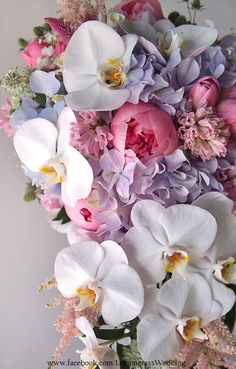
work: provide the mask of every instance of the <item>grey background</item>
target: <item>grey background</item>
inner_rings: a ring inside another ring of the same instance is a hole
[[[46,369],[50,356],[57,344],[59,337],[53,326],[53,322],[60,309],[50,310],[44,309],[44,305],[56,294],[51,292],[40,295],[36,292],[38,285],[53,274],[53,265],[57,251],[66,245],[66,238],[52,230],[47,222],[43,209],[36,203],[27,204],[22,201],[25,179],[11,143],[4,133],[0,131],[0,238],[1,242],[0,253],[0,270],[1,274],[0,283],[0,369]],[[33,26],[41,24],[45,16],[54,16],[56,11],[56,0],[0,0],[0,76],[10,67],[23,64],[17,49],[16,39],[20,37],[31,38]],[[212,19],[222,35],[227,32],[236,25],[235,17],[236,13],[236,0],[205,0],[206,11],[200,16],[202,23],[204,18]],[[161,0],[166,14],[173,9],[185,10],[184,6],[180,0]],[[74,351],[77,346],[76,339],[70,350],[65,354],[65,358],[78,359]],[[110,4],[114,4],[118,1],[109,1]],[[0,97],[1,103],[3,99],[2,91]]]

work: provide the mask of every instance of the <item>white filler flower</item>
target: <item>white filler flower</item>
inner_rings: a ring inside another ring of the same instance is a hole
[[[18,129],[14,137],[14,147],[21,161],[27,168],[33,172],[38,172],[42,174],[43,180],[42,186],[44,189],[57,183],[61,183],[62,199],[63,203],[74,206],[79,199],[85,198],[90,194],[93,181],[93,172],[91,167],[87,160],[74,148],[69,144],[70,140],[70,129],[71,123],[76,122],[76,118],[72,110],[68,108],[64,108],[59,117],[57,123],[58,129],[50,121],[40,118],[29,120]]]
[[[74,34],[71,39],[65,52],[65,59],[63,75],[64,84],[68,93],[65,99],[68,106],[77,111],[89,110],[104,111],[114,110],[120,107],[129,99],[130,91],[124,87],[126,79],[126,74],[129,70],[131,55],[134,48],[138,40],[138,36],[131,34],[120,37],[118,33],[108,25],[98,21],[89,21],[82,24]]]
[[[55,276],[58,284],[58,288],[64,297],[68,298],[79,297],[80,301],[78,309],[82,310],[90,306],[101,307],[101,313],[106,323],[116,326],[123,322],[134,319],[140,312],[143,306],[144,294],[143,287],[140,279],[135,270],[128,266],[128,260],[122,248],[116,243],[112,241],[105,241],[100,245],[94,241],[86,241],[79,244],[68,247],[58,253],[55,263]]]

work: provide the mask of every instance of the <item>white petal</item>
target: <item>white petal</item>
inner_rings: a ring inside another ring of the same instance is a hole
[[[148,228],[151,232],[153,236],[159,243],[163,245],[167,245],[168,241],[166,234],[163,228],[159,223],[159,218],[161,214],[166,212],[165,208],[161,205],[155,201],[151,200],[142,200],[135,204],[132,210],[131,215],[132,223],[136,226],[144,226]]]
[[[183,41],[183,45],[181,48],[181,53],[183,57],[196,56],[203,52],[207,47],[211,45],[216,41],[218,34],[217,30],[213,28],[209,27],[198,26],[192,25],[183,25],[172,30],[179,35]]]
[[[188,275],[187,279],[181,279],[173,277],[164,284],[160,290],[158,296],[158,302],[162,305],[166,307],[166,316],[169,316],[169,311],[171,311],[177,318],[182,319],[183,317],[187,317],[196,316],[205,318],[211,310],[212,302],[212,294],[211,289],[207,281],[201,276],[197,274],[193,273]],[[163,309],[161,314],[164,314]],[[204,304],[201,302],[204,301]]]
[[[69,43],[65,52],[65,60],[63,77],[66,89],[70,92],[81,89],[81,76],[88,75],[88,76],[97,75],[98,67],[107,62],[108,59],[120,59],[124,53],[124,43],[118,33],[109,26],[104,23],[96,21],[89,21],[84,23],[83,23],[73,35]],[[92,79],[89,79],[87,87],[91,85]],[[82,82],[84,86],[85,81],[83,76],[83,81]]]
[[[166,273],[162,259],[163,248],[153,237],[151,233],[148,228],[142,227],[132,227],[127,233],[124,238],[123,245],[125,251],[127,255],[129,260],[129,264],[138,272],[142,280],[146,284],[159,283],[166,277]]]
[[[56,147],[58,132],[54,125],[50,122],[41,118],[37,118],[32,120],[28,121],[19,128],[16,133],[14,137],[14,146],[17,153],[22,163],[26,166],[32,171],[38,172],[41,166],[45,164],[49,159],[56,156]]]
[[[86,337],[86,341],[89,341],[90,345],[89,345],[90,347],[88,348],[92,348],[94,349],[98,347],[98,342],[94,332],[89,322],[85,317],[82,316],[76,319],[76,326]]]
[[[86,283],[95,279],[98,269],[99,265],[104,257],[104,251],[97,242],[91,241],[87,241],[77,245],[73,245],[62,250],[58,254],[56,258],[55,265],[55,276],[58,284],[58,288],[64,297],[71,298],[76,296],[76,289],[82,286]]]
[[[162,213],[159,220],[165,230],[168,237],[168,241],[170,245],[178,245],[190,249],[193,254],[202,254],[211,247],[215,239],[217,231],[217,223],[213,216],[208,212],[203,209],[189,205],[178,204],[180,205],[174,205],[168,208],[165,213]]]
[[[116,326],[123,322],[131,320],[138,316],[143,306],[144,298],[144,293],[142,284],[140,279],[137,273],[131,268],[127,265],[119,263],[114,265],[110,273],[100,284],[103,289],[104,293],[104,298],[102,308],[102,315],[106,323]]]
[[[144,299],[144,305],[142,310],[138,317],[142,318],[146,316],[144,315],[147,315],[158,312],[157,311],[157,306],[159,306],[158,301],[158,296],[160,289],[154,286],[149,286],[151,287],[146,287],[144,291],[145,292]]]
[[[228,198],[224,195],[217,192],[210,192],[199,197],[193,204],[210,212],[215,218],[217,222],[218,230],[216,239],[214,243],[216,250],[217,257],[222,258],[227,258],[236,254],[235,239],[236,241],[236,217],[233,213],[233,201]]]
[[[61,156],[64,151],[65,147],[70,143],[71,128],[71,124],[77,122],[77,121],[76,117],[74,113],[70,108],[66,107],[65,107],[60,114],[58,118],[57,125],[57,126],[59,133],[57,144],[57,152],[58,156]]]
[[[122,57],[123,62],[124,66],[128,69],[130,65],[130,63],[131,55],[136,44],[138,40],[138,36],[133,34],[129,34],[124,36],[123,35],[122,39],[124,43],[124,47],[125,51]]]
[[[73,147],[68,145],[65,150],[61,158],[62,163],[65,165],[66,171],[66,180],[62,184],[62,199],[63,203],[71,206],[75,206],[78,200],[81,199],[87,198],[91,192],[93,180],[93,171],[90,165],[86,159]]]
[[[103,249],[105,253],[105,257],[100,265],[97,276],[97,280],[101,280],[105,278],[109,273],[111,270],[112,266],[116,263],[122,263],[128,265],[128,260],[126,255],[124,251],[117,243],[113,241],[109,240],[105,241],[100,245]]]
[[[158,360],[169,360],[173,359],[180,350],[182,345],[182,341],[180,337],[176,331],[177,322],[165,319],[164,317],[159,314],[150,314],[143,318],[139,324],[137,330],[137,337],[138,347],[143,360],[147,361]]]
[[[92,86],[86,89],[69,93],[65,98],[67,105],[72,109],[76,111],[96,110],[97,111],[108,111],[117,109],[125,103],[128,99],[130,95],[130,91],[127,89],[120,89],[114,90],[116,89],[109,88],[98,83],[97,83]]]

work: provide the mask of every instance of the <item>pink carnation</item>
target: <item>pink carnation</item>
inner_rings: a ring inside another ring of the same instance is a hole
[[[10,113],[11,108],[12,108],[8,100],[6,100],[4,104],[0,109],[0,129],[3,129],[8,136],[8,137],[12,137],[13,136],[15,132],[14,128],[10,125],[11,114]]]
[[[213,108],[199,107],[196,112],[185,112],[180,115],[178,122],[180,126],[179,131],[180,137],[184,142],[184,148],[189,149],[194,156],[200,157],[203,161],[208,160],[214,157],[219,156],[225,157],[227,151],[226,147],[230,133],[229,126],[226,125],[224,120],[213,113]]]
[[[170,116],[162,110],[151,104],[140,102],[136,105],[127,103],[120,108],[113,119],[111,126],[112,133],[114,137],[113,140],[114,148],[129,157],[133,157],[137,156],[140,159],[145,161],[152,157],[157,157],[170,154],[177,148],[179,144],[177,132]]]
[[[103,121],[98,112],[80,112],[77,122],[72,124],[71,133],[71,145],[74,147],[84,155],[86,156],[93,155],[98,159],[106,147],[109,146],[113,138],[108,125]]]
[[[132,20],[137,20],[141,19],[144,13],[148,11],[154,16],[155,20],[158,20],[163,18],[163,14],[161,6],[159,0],[122,0],[115,8],[116,10],[121,11],[122,11],[124,15],[128,18]]]

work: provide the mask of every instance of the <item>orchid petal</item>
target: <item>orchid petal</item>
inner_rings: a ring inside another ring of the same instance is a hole
[[[57,287],[64,297],[69,298],[76,297],[77,293],[76,292],[77,289],[96,277],[99,265],[104,257],[104,251],[97,242],[91,241],[86,241],[77,245],[73,245],[69,247],[65,248],[59,252],[56,258],[55,265],[55,275],[57,282]]]
[[[89,322],[85,317],[82,316],[76,319],[76,326],[79,330],[81,332],[86,336],[86,342],[90,343],[88,345],[91,350],[91,348],[96,349],[98,346],[98,342],[94,332]]]
[[[65,165],[66,171],[66,180],[62,184],[62,202],[73,207],[74,207],[79,199],[83,199],[88,197],[90,193],[92,188],[93,178],[93,170],[88,162],[76,149],[71,146],[67,145],[61,158],[61,162]]]
[[[37,172],[39,171],[40,167],[44,165],[47,161],[56,155],[56,146],[58,134],[57,130],[54,125],[50,122],[46,120],[39,118],[28,121],[19,128],[16,133],[14,137],[14,146],[17,153],[20,159],[25,166],[32,171]]]
[[[134,34],[130,34],[123,36],[122,39],[124,43],[124,47],[125,51],[122,57],[123,62],[124,66],[128,69],[130,65],[131,55],[136,44],[138,40],[138,36]]]
[[[139,277],[135,270],[124,264],[119,263],[114,265],[108,275],[100,284],[104,292],[104,298],[102,308],[102,315],[106,323],[116,326],[123,322],[131,320],[138,316],[143,306],[144,296],[143,286]]]
[[[59,133],[57,145],[57,153],[60,157],[62,155],[66,146],[70,143],[71,137],[71,124],[77,122],[76,116],[75,115],[71,109],[67,107],[65,107],[60,114],[58,118],[57,125],[57,126]]]

